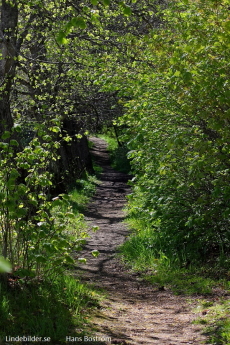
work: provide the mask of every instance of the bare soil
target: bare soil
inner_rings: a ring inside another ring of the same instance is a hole
[[[117,257],[117,247],[123,243],[129,234],[129,231],[123,223],[124,215],[123,208],[126,202],[126,197],[131,191],[127,183],[129,176],[114,170],[110,167],[109,157],[106,147],[106,143],[102,139],[92,138],[94,145],[92,153],[97,162],[104,169],[99,177],[101,181],[85,215],[90,226],[98,226],[99,230],[92,233],[81,256],[88,259],[86,264],[81,264],[79,268],[82,279],[105,291],[107,297],[100,303],[100,307],[91,320],[91,329],[97,338],[92,344],[143,344],[174,345],[187,344],[200,345],[206,343],[207,339],[202,333],[201,326],[192,324],[193,320],[200,316],[192,311],[195,305],[195,299],[189,298],[189,303],[186,296],[176,296],[169,290],[161,290],[145,281],[137,274],[126,268]],[[99,250],[100,254],[96,259],[90,254],[92,250]]]

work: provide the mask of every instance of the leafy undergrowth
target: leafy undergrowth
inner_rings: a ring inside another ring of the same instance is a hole
[[[85,326],[87,322],[87,310],[97,305],[97,294],[91,289],[82,284],[77,280],[69,275],[60,275],[52,277],[46,281],[39,280],[24,284],[22,280],[17,280],[9,277],[7,286],[3,282],[0,286],[1,293],[0,296],[0,322],[1,326],[0,333],[0,343],[4,342],[7,336],[18,337],[16,336],[32,335],[38,337],[43,337],[50,338],[50,342],[55,344],[64,343],[66,336],[70,335],[83,334]]]
[[[122,143],[122,144],[123,145],[119,146],[116,138],[111,136],[112,135],[100,134],[102,135],[98,135],[98,137],[105,140],[108,144],[108,149],[110,157],[111,163],[112,168],[118,171],[129,174],[131,170],[130,163],[127,157],[128,150],[126,145]]]
[[[230,292],[230,283],[227,276],[228,272],[224,270],[221,272],[217,272],[218,268],[210,268],[209,266],[197,267],[190,265],[190,268],[180,267],[173,263],[161,252],[156,259],[152,251],[147,249],[148,243],[140,242],[138,236],[125,243],[120,248],[120,253],[124,261],[136,271],[141,272],[146,280],[157,286],[172,290],[175,294],[196,295],[213,295],[215,289],[222,289]]]
[[[87,286],[71,275],[76,266],[76,261],[81,255],[82,246],[85,242],[85,238],[88,237],[87,228],[82,212],[89,201],[96,188],[96,178],[88,175],[86,179],[77,180],[75,189],[71,191],[68,195],[62,195],[56,198],[58,202],[56,202],[52,210],[52,216],[55,220],[56,226],[62,226],[64,235],[68,240],[74,253],[75,259],[68,256],[60,263],[60,267],[56,266],[52,266],[52,263],[46,263],[42,270],[42,274],[38,275],[33,278],[19,276],[19,269],[13,273],[9,273],[0,283],[0,344],[5,342],[7,336],[15,337],[29,335],[38,337],[49,338],[51,343],[60,344],[64,344],[66,336],[80,336],[84,335],[84,328],[87,323],[87,319],[93,308],[97,306],[99,296],[92,288]]]

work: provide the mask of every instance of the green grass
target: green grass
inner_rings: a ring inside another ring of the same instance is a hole
[[[129,265],[134,270],[142,273],[145,279],[152,283],[154,285],[160,287],[164,286],[165,288],[170,289],[176,294],[196,295],[198,294],[207,295],[212,293],[212,289],[219,284],[205,268],[199,268],[193,267],[187,268],[177,267],[176,262],[172,262],[162,253],[156,253],[154,250],[154,244],[149,237],[149,231],[147,230],[143,233],[142,231],[135,236],[131,236],[129,240],[120,247],[120,253],[125,263]],[[228,288],[227,280],[226,282],[226,288]],[[223,284],[222,280],[220,284]]]
[[[78,212],[83,212],[90,200],[91,196],[95,193],[98,182],[95,176],[87,175],[86,179],[78,179],[76,182],[75,188],[69,193],[70,201],[71,204],[73,208],[73,211]]]
[[[193,322],[197,324],[205,325],[204,331],[203,333],[209,338],[209,343],[213,344],[224,345],[230,345],[230,301],[222,298],[217,298],[216,301],[211,301],[199,300],[198,305],[194,311],[203,315],[200,317]]]
[[[98,134],[100,135],[96,135],[100,138],[106,141],[108,145],[108,150],[111,151],[115,150],[118,146],[118,143],[115,137],[109,135],[103,134]]]
[[[97,295],[93,290],[80,283],[77,279],[68,275],[51,276],[49,280],[43,281],[38,280],[26,285],[18,280],[9,281],[7,287],[2,283],[0,286],[0,343],[4,340],[7,335],[15,336],[34,335],[41,337],[50,337],[55,344],[63,343],[66,335],[77,334],[82,333],[87,322],[87,310],[91,309],[97,305]]]
[[[219,298],[220,295],[230,294],[229,268],[209,264],[198,266],[190,264],[188,267],[181,267],[181,261],[175,256],[173,259],[166,256],[163,251],[157,252],[154,246],[155,237],[154,236],[154,230],[143,226],[143,222],[139,219],[132,217],[127,220],[129,227],[135,229],[126,242],[120,246],[120,255],[125,263],[134,270],[139,272],[145,280],[149,281],[155,287],[161,289],[170,289],[176,294],[181,294],[189,296],[202,296],[203,299],[198,301],[198,310],[201,311],[204,309],[208,310],[207,316],[197,319],[199,323],[205,326],[204,332],[207,336],[209,344],[222,345],[230,345],[230,302],[228,297],[223,298]]]
[[[126,222],[130,228],[135,229],[130,235],[126,242],[121,245],[119,249],[119,254],[122,258],[124,262],[134,270],[142,273],[146,279],[153,284],[171,289],[174,293],[192,295],[201,294],[206,295],[211,294],[214,288],[220,286],[230,291],[229,274],[229,269],[219,267],[218,265],[212,265],[209,263],[200,266],[190,263],[188,266],[182,265],[180,259],[176,255],[172,258],[167,256],[163,249],[160,251],[156,249],[155,244],[159,237],[154,235],[156,230],[147,227],[143,227],[143,222],[139,219],[129,218]],[[159,243],[156,247],[159,248]]]
[[[117,141],[116,138],[105,134],[99,134],[98,137],[105,140],[108,144],[108,150],[110,155],[111,165],[115,170],[125,173],[129,174],[131,170],[130,163],[127,157],[127,153],[128,151],[127,147],[124,143],[122,146],[119,146]]]
[[[103,168],[100,166],[98,166],[94,161],[93,164],[93,168],[95,172],[96,176],[97,176],[101,173],[103,172]]]

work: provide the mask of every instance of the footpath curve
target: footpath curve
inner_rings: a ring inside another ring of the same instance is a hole
[[[122,222],[124,218],[123,208],[126,202],[126,195],[131,192],[127,183],[129,176],[111,169],[105,141],[98,138],[92,138],[94,145],[92,152],[94,158],[103,169],[99,178],[101,182],[85,213],[86,219],[90,226],[98,226],[99,230],[92,232],[81,256],[87,258],[87,264],[80,264],[79,270],[82,280],[104,290],[106,294],[106,298],[101,303],[100,309],[95,314],[91,323],[94,334],[99,339],[107,339],[111,338],[111,342],[107,341],[97,341],[92,344],[121,344],[137,345],[141,344],[174,345],[190,344],[199,345],[206,343],[206,337],[201,334],[201,326],[192,324],[192,321],[199,316],[191,311],[194,306],[190,297],[190,304],[185,296],[176,296],[169,290],[161,291],[152,285],[142,280],[139,275],[129,270],[123,266],[116,256],[118,246],[123,243],[128,235],[128,230]],[[92,250],[98,250],[101,254],[96,258],[90,254]]]

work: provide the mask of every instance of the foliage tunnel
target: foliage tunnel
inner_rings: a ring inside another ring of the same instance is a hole
[[[59,226],[59,244],[53,244],[54,224],[52,213],[53,202],[58,193],[66,191],[85,170],[92,170],[86,139],[87,133],[100,130],[106,126],[120,126],[118,133],[123,133],[119,140],[127,143],[135,177],[133,183],[133,192],[129,200],[129,217],[135,217],[142,229],[148,229],[152,249],[157,257],[162,253],[176,262],[184,264],[215,259],[224,264],[230,249],[229,220],[230,213],[229,160],[230,155],[229,88],[229,5],[227,0],[189,1],[144,0],[116,1],[45,1],[3,0],[1,4],[0,115],[1,154],[0,169],[0,218],[2,255],[10,258],[14,267],[32,268],[34,260],[40,268],[45,255],[52,247],[57,256],[68,252],[69,243]]]

